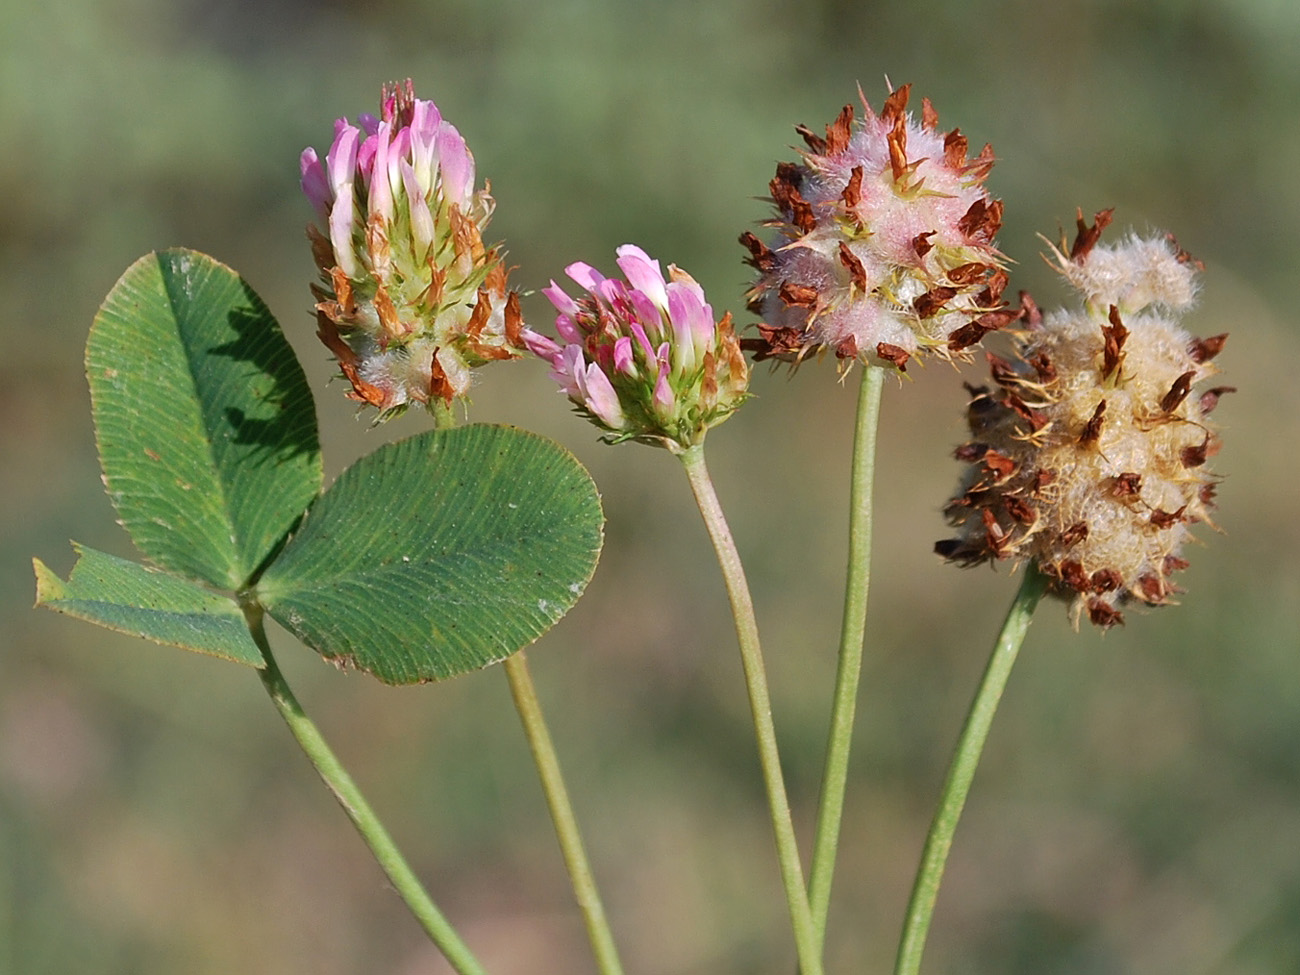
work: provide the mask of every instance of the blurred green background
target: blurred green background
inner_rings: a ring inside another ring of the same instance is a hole
[[[3,290],[0,570],[0,969],[19,973],[446,972],[300,754],[249,671],[31,610],[33,553],[66,573],[70,538],[124,556],[131,550],[101,489],[80,358],[96,305],[134,257],[178,243],[207,251],[243,272],[278,315],[313,379],[330,475],[383,440],[423,428],[418,416],[376,430],[356,418],[311,331],[306,205],[296,187],[299,149],[328,146],[334,117],[375,110],[381,82],[408,76],[466,135],[499,203],[489,238],[506,241],[517,286],[538,289],[576,258],[610,268],[615,246],[630,240],[694,273],[716,306],[741,312],[747,277],[736,235],[766,215],[759,198],[800,121],[819,128],[862,88],[878,107],[888,78],[934,100],[942,123],[998,150],[989,187],[1008,204],[1001,247],[1018,262],[1012,281],[1049,306],[1065,297],[1036,254],[1075,213],[1115,205],[1117,226],[1169,229],[1208,266],[1192,332],[1233,334],[1220,363],[1240,393],[1223,401],[1221,524],[1191,555],[1183,607],[1131,615],[1123,630],[1072,634],[1057,604],[1040,613],[999,715],[949,867],[925,968],[950,975],[1249,975],[1300,971],[1300,559],[1295,517],[1300,431],[1300,340],[1294,292],[1300,260],[1300,6],[1289,0],[915,0],[911,3],[453,0],[26,0],[0,8],[0,286]],[[729,616],[705,534],[672,458],[639,446],[605,447],[567,408],[536,361],[491,368],[476,389],[473,419],[523,424],[568,444],[596,475],[610,518],[604,560],[584,601],[530,653],[629,970],[654,975],[794,971]],[[860,723],[828,948],[830,972],[887,971],[921,840],[965,706],[1014,583],[1006,571],[957,571],[932,556],[963,430],[961,380],[981,373],[932,364],[885,394],[873,606]],[[328,667],[279,632],[281,664],[447,911],[497,975],[593,970],[502,674],[493,669],[447,685],[395,690]],[[797,820],[810,835],[834,665],[854,384],[839,385],[829,361],[795,376],[757,370],[754,401],[710,439],[710,462],[756,591]],[[534,293],[524,311],[548,329],[546,302]]]

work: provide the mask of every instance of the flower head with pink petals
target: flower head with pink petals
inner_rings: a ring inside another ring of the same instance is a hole
[[[859,120],[848,104],[821,137],[802,125],[796,128],[808,146],[799,163],[781,162],[769,190],[778,215],[766,224],[776,230],[768,242],[747,231],[741,238],[759,275],[749,294],[749,308],[763,318],[758,337],[743,342],[756,359],[776,358],[797,363],[810,352],[828,349],[844,362],[862,361],[903,371],[909,358],[923,354],[957,355],[1019,315],[1004,308],[1001,296],[1008,279],[993,241],[1002,220],[1002,203],[989,198],[982,184],[994,162],[990,147],[968,159],[966,138],[956,128],[945,134],[937,130],[937,115],[927,98],[919,122],[906,112],[910,85],[891,92],[878,116],[863,98],[864,116]]]
[[[557,309],[556,327],[560,342],[525,328],[522,339],[530,350],[551,364],[551,375],[582,413],[604,430],[608,441],[636,440],[680,451],[702,441],[708,428],[725,420],[747,396],[748,371],[728,313],[716,322],[702,288],[690,275],[670,264],[666,279],[659,264],[638,247],[630,244],[619,247],[617,263],[625,279],[608,278],[582,261],[570,265],[565,272],[588,293],[575,300],[554,282],[543,292]]]
[[[350,396],[389,415],[411,403],[448,403],[469,391],[472,367],[520,354],[522,321],[516,294],[508,291],[501,251],[484,245],[482,235],[494,207],[487,189],[475,191],[474,159],[456,128],[442,118],[434,102],[416,99],[410,81],[384,87],[380,117],[362,115],[355,126],[341,118],[335,124],[335,139],[323,162],[311,147],[301,155],[301,186],[321,220],[307,229],[322,282],[314,287],[319,334],[352,385]]]

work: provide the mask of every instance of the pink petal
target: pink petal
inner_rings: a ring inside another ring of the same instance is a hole
[[[689,348],[689,356],[683,356],[683,368],[690,369],[711,348],[714,338],[714,325],[711,308],[704,302],[702,288],[674,280],[668,287],[668,302],[675,340],[683,352]]]
[[[552,362],[551,376],[559,385],[564,393],[577,403],[586,403],[585,362],[581,347],[577,345],[569,345],[563,349],[560,356]]]
[[[582,344],[582,336],[574,318],[564,314],[558,314],[556,318],[556,330],[564,341],[569,344]]]
[[[626,305],[629,293],[625,283],[619,280],[611,278],[606,278],[597,284],[593,292],[609,306],[616,309],[621,305]]]
[[[613,351],[613,361],[615,369],[624,374],[635,378],[638,373],[634,362],[633,341],[630,336],[622,336],[615,340]]]
[[[360,278],[360,269],[356,259],[352,237],[354,228],[355,208],[351,182],[342,186],[343,192],[338,195],[329,216],[329,235],[339,267],[352,279]]]
[[[618,257],[616,262],[626,277],[632,288],[645,294],[661,309],[667,309],[667,297],[665,291],[665,282],[658,262],[651,259],[645,252],[635,245],[627,244],[617,248]]]
[[[639,322],[633,321],[629,323],[630,330],[644,352],[647,361],[654,361],[656,357],[655,349],[645,330]]]
[[[412,237],[417,253],[417,258],[422,260],[434,237],[434,220],[413,169],[406,159],[401,159],[400,166],[409,211]]]
[[[301,188],[315,209],[322,222],[327,224],[329,213],[329,206],[333,199],[333,193],[324,169],[314,148],[303,149],[300,158]]]
[[[548,337],[529,328],[525,327],[521,333],[521,337],[527,349],[535,355],[553,364],[562,357],[563,350],[560,345]]]
[[[391,149],[391,122],[385,121],[380,123],[376,139],[375,155],[369,188],[368,208],[371,214],[378,213],[387,221],[393,220],[394,210],[389,170],[392,158]]]
[[[609,427],[616,430],[621,429],[625,423],[625,418],[620,407],[617,394],[610,380],[594,363],[586,371],[586,407]]]
[[[327,155],[326,159],[329,181],[334,191],[335,198],[342,196],[340,188],[346,184],[350,188],[355,177],[360,130],[346,124],[346,120],[340,120],[343,124],[337,131],[335,139]]]
[[[573,280],[588,291],[595,294],[600,282],[605,280],[605,276],[591,266],[583,262],[576,262],[566,267],[566,274]]]
[[[663,335],[663,316],[667,306],[661,308],[654,303],[650,296],[641,291],[634,291],[629,294],[629,299],[641,324],[645,326],[646,334],[650,336],[652,340],[660,340]]]
[[[410,126],[415,137],[432,142],[442,118],[436,105],[432,100],[416,99],[413,106]]]
[[[669,367],[667,360],[661,360],[653,394],[653,403],[658,414],[663,417],[671,416],[674,404],[674,395],[668,381]]]
[[[367,182],[372,178],[374,161],[377,143],[377,135],[370,135],[362,142],[357,151],[357,157],[356,168],[358,173],[362,174]]]
[[[442,121],[438,128],[436,138],[436,146],[445,198],[463,208],[471,197],[475,175],[473,159],[464,140],[454,126]]]
[[[550,283],[550,287],[542,289],[542,294],[548,298],[557,311],[570,316],[576,316],[580,310],[576,301],[572,298],[552,279]]]

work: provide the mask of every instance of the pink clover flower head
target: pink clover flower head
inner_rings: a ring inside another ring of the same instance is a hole
[[[521,355],[523,326],[517,293],[508,290],[502,251],[484,244],[482,235],[495,205],[486,188],[476,191],[474,161],[464,140],[431,101],[416,99],[410,79],[383,88],[380,116],[361,115],[355,125],[342,118],[335,123],[334,140],[323,161],[312,147],[301,153],[301,185],[319,220],[307,228],[321,281],[313,286],[319,335],[351,384],[350,397],[392,416],[412,403],[447,404],[469,392],[475,366]]]
[[[988,354],[992,384],[973,389],[968,411],[971,440],[957,449],[956,456],[968,465],[957,492],[944,509],[956,535],[935,545],[937,554],[964,565],[1007,559],[1032,561],[1051,581],[1049,591],[1069,603],[1075,626],[1084,617],[1103,629],[1123,622],[1126,604],[1171,605],[1180,590],[1171,577],[1189,565],[1182,555],[1196,523],[1210,523],[1219,478],[1207,466],[1220,447],[1218,429],[1210,415],[1230,386],[1200,387],[1219,373],[1213,361],[1225,344],[1226,334],[1197,339],[1182,329],[1176,315],[1190,305],[1200,265],[1167,237],[1129,238],[1115,245],[1097,244],[1111,211],[1102,211],[1090,227],[1079,217],[1079,234],[1072,247],[1053,247],[1051,261],[1082,298],[1082,306],[1042,313],[1025,301],[1027,328],[1016,332],[1013,361]]]
[[[757,337],[743,342],[758,360],[773,358],[796,364],[812,351],[830,350],[846,365],[858,360],[902,371],[910,357],[922,355],[961,356],[983,336],[1018,317],[1003,306],[1002,293],[1008,280],[993,240],[1002,222],[1002,202],[990,199],[983,184],[994,162],[991,147],[968,159],[966,138],[957,129],[944,133],[937,129],[937,114],[926,98],[919,123],[906,109],[911,85],[892,91],[877,115],[863,97],[864,116],[858,120],[848,104],[821,137],[803,125],[796,128],[807,145],[799,162],[780,162],[769,189],[777,214],[765,224],[774,230],[766,243],[750,231],[740,236],[758,276],[748,295],[750,309],[762,318]]]
[[[575,299],[554,282],[543,291],[557,311],[558,342],[525,327],[522,340],[528,349],[551,364],[551,376],[584,416],[603,429],[608,443],[635,440],[680,452],[702,441],[709,427],[724,421],[747,397],[748,371],[729,313],[716,321],[700,285],[687,273],[670,264],[666,277],[659,263],[633,244],[618,247],[616,262],[624,278],[608,278],[588,264],[576,262],[565,271],[587,293]]]

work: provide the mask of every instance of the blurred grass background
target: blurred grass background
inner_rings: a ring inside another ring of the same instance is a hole
[[[692,271],[719,309],[740,310],[747,275],[735,237],[765,215],[759,198],[801,121],[818,129],[862,88],[878,107],[886,74],[1000,156],[989,185],[1008,205],[1002,248],[1019,262],[1012,282],[1050,306],[1064,296],[1035,254],[1075,212],[1117,206],[1116,225],[1168,229],[1208,266],[1192,332],[1233,334],[1220,363],[1240,393],[1223,401],[1221,536],[1203,529],[1180,608],[1133,614],[1121,631],[1071,633],[1058,605],[1040,613],[995,726],[941,894],[926,970],[951,975],[1247,975],[1300,971],[1300,558],[1295,527],[1300,345],[1293,292],[1300,263],[1300,7],[1289,0],[916,0],[910,3],[387,0],[35,0],[0,8],[0,285],[3,289],[0,569],[0,969],[18,973],[445,972],[245,670],[32,611],[31,554],[66,572],[69,539],[130,555],[100,485],[80,356],[94,309],[122,270],[145,250],[177,244],[203,249],[242,271],[277,313],[314,380],[329,474],[421,418],[374,430],[356,418],[312,333],[297,152],[328,145],[334,117],[374,110],[382,81],[409,76],[466,135],[499,203],[489,237],[507,242],[518,286],[537,289],[575,258],[606,267],[626,240]],[[489,369],[476,392],[473,419],[517,423],[560,439],[594,471],[610,518],[604,562],[578,609],[530,652],[630,972],[792,972],[793,965],[723,589],[683,478],[668,455],[636,446],[605,448],[568,410],[535,361]],[[932,365],[885,395],[873,603],[859,733],[828,945],[829,971],[887,971],[919,847],[965,706],[1014,583],[1005,571],[955,571],[929,553],[958,470],[948,451],[962,438],[962,379],[981,373]],[[446,910],[495,974],[593,970],[503,678],[495,669],[443,686],[395,690],[331,669],[278,633],[283,667]],[[758,369],[755,400],[710,439],[711,463],[757,595],[796,817],[810,835],[834,664],[854,384],[838,385],[829,361],[790,378]],[[548,305],[534,293],[524,311],[546,326]]]

